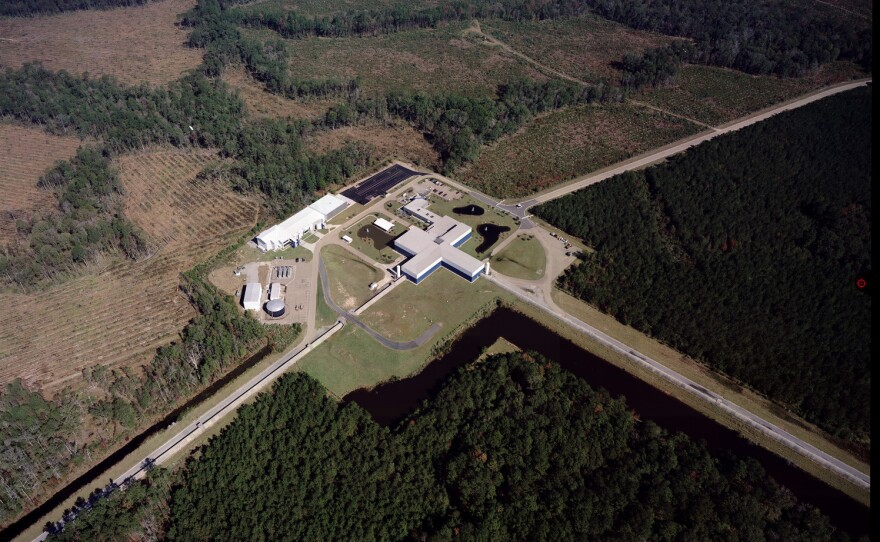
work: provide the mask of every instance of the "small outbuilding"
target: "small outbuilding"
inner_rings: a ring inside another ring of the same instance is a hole
[[[379,217],[372,223],[387,233],[393,229],[394,225],[393,223],[383,218]]]
[[[264,307],[267,314],[272,317],[277,318],[283,316],[285,313],[285,304],[283,300],[279,299],[272,299],[266,303]]]
[[[256,311],[260,309],[262,294],[262,288],[260,283],[246,283],[242,299],[242,305],[245,310],[252,310]]]

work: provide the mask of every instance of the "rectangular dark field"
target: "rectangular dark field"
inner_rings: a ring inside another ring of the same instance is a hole
[[[383,195],[395,186],[405,180],[413,176],[422,174],[396,164],[388,168],[378,172],[360,183],[360,184],[343,191],[342,195],[360,204],[365,204],[374,198]]]

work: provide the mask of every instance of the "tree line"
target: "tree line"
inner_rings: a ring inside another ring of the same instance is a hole
[[[727,454],[716,456],[682,433],[672,434],[651,422],[638,422],[623,398],[613,398],[536,354],[518,353],[494,356],[464,368],[448,380],[433,398],[392,430],[379,426],[357,405],[336,403],[316,381],[302,373],[284,375],[252,404],[241,407],[235,421],[195,453],[169,484],[165,472],[141,484],[135,497],[117,493],[103,505],[67,526],[56,538],[62,540],[104,540],[103,531],[121,537],[151,536],[161,540],[402,540],[488,539],[507,540],[848,540],[847,534],[833,528],[819,511],[799,501],[770,478],[758,463]]]
[[[849,443],[868,446],[870,435],[870,297],[855,287],[856,278],[871,271],[871,88],[864,88],[837,95],[705,143],[665,163],[637,173],[628,173],[536,208],[536,214],[597,249],[560,277],[560,286],[606,312],[762,392]]]
[[[152,0],[4,0],[0,5],[0,16],[27,16],[46,15],[68,11],[94,9],[109,9],[117,7],[127,7],[143,5]]]

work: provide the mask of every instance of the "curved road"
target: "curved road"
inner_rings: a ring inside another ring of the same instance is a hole
[[[422,345],[430,339],[440,328],[440,323],[435,323],[431,326],[417,338],[413,340],[401,342],[390,340],[372,329],[351,313],[340,307],[331,299],[329,292],[329,286],[326,268],[323,261],[319,257],[319,271],[323,295],[325,301],[329,307],[337,313],[340,317],[362,329],[372,337],[384,346],[390,349],[400,351],[413,349]]]

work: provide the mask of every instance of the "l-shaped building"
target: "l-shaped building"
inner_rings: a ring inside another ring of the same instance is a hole
[[[458,249],[462,244],[469,239],[473,228],[450,217],[438,215],[428,210],[429,201],[422,199],[415,199],[402,208],[405,212],[429,225],[425,230],[414,226],[394,241],[396,248],[411,258],[402,265],[401,270],[408,278],[417,284],[436,270],[442,266],[467,279],[472,283],[484,270],[486,264]]]

